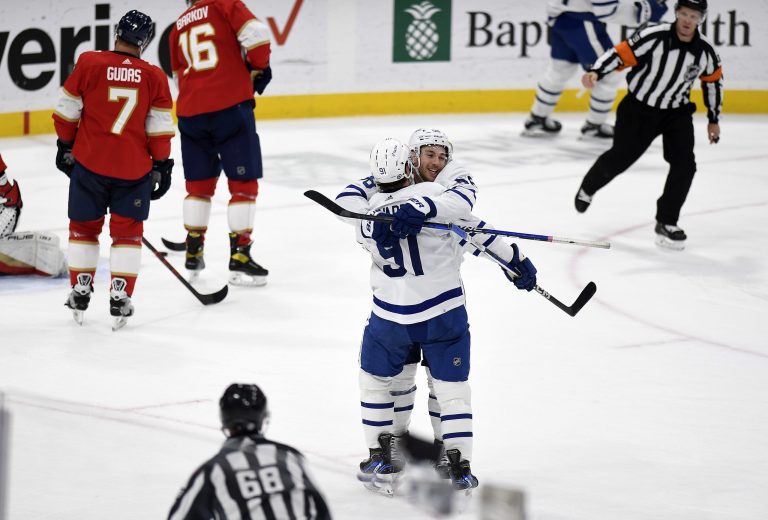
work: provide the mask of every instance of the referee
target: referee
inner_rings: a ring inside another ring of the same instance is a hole
[[[599,157],[584,178],[575,199],[576,210],[582,213],[587,210],[595,193],[628,168],[642,155],[657,136],[662,135],[664,158],[670,166],[663,192],[657,203],[655,232],[657,245],[679,250],[683,249],[687,236],[677,224],[681,209],[689,191],[696,170],[692,114],[697,108],[690,100],[690,91],[695,78],[700,78],[709,123],[707,128],[709,143],[717,143],[720,135],[719,119],[722,103],[722,70],[720,60],[711,43],[698,29],[707,13],[707,0],[678,0],[675,6],[676,22],[646,28],[602,55],[582,79],[582,84],[589,89],[610,72],[632,67],[627,76],[629,94],[618,105],[613,146]]]
[[[295,520],[331,520],[327,505],[306,470],[303,456],[294,448],[265,439],[263,435],[268,419],[267,400],[260,387],[250,384],[232,384],[227,388],[220,401],[221,427],[227,438],[219,453],[197,469],[177,498],[169,514],[169,520]]]

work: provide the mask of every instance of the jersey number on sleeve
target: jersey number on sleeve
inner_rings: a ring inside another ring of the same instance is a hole
[[[108,98],[110,102],[118,102],[126,100],[112,125],[111,132],[118,135],[122,134],[123,130],[134,110],[138,102],[138,89],[119,87],[109,87],[108,94]]]
[[[383,270],[386,275],[393,278],[404,276],[407,272],[404,262],[403,250],[398,240],[394,246],[388,249],[381,246],[377,245],[380,255],[385,259],[392,259],[399,266],[395,268],[388,264],[384,265]],[[423,275],[424,273],[418,248],[417,235],[410,235],[407,238],[410,261],[415,276]]]
[[[201,36],[212,36],[216,33],[213,27],[210,23],[205,23],[193,27],[179,34],[179,45],[188,67],[183,72],[184,76],[189,73],[190,69],[197,71],[215,68],[218,62],[218,56],[216,46],[212,40],[201,39]]]

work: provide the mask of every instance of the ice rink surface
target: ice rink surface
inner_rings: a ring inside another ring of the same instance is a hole
[[[481,482],[525,489],[530,520],[764,520],[768,515],[768,117],[725,115],[720,145],[707,145],[705,117],[696,115],[698,172],[679,223],[690,237],[683,253],[660,249],[654,243],[654,206],[667,175],[660,140],[627,172],[598,193],[586,214],[576,214],[572,200],[583,175],[606,145],[577,139],[582,115],[563,115],[564,133],[555,139],[521,138],[522,114],[301,120],[259,123],[266,169],[257,204],[253,256],[271,272],[267,287],[232,287],[224,302],[204,308],[146,248],[134,299],[136,314],[121,331],[111,332],[108,310],[108,236],[103,233],[96,291],[82,328],[63,305],[70,288],[67,280],[30,277],[0,278],[0,385],[12,416],[9,519],[164,519],[179,489],[197,466],[216,452],[223,438],[218,429],[217,399],[230,382],[256,382],[268,393],[272,414],[269,437],[302,449],[337,519],[429,518],[402,499],[373,496],[355,480],[356,465],[366,454],[359,414],[357,351],[370,303],[369,260],[354,239],[353,229],[301,195],[308,188],[333,196],[350,180],[367,175],[368,150],[382,137],[406,139],[416,127],[441,127],[454,142],[456,159],[467,164],[480,188],[475,214],[506,230],[612,241],[610,251],[519,240],[538,269],[540,285],[569,304],[588,281],[597,283],[597,295],[574,319],[535,294],[517,291],[490,261],[467,256],[463,269],[473,341],[474,471]],[[54,168],[55,136],[0,139],[9,176],[19,181],[25,205],[18,230],[53,230],[66,246],[67,179]],[[178,140],[172,153],[178,163],[170,193],[153,205],[144,235],[160,249],[160,237],[183,240],[181,207],[185,195]],[[226,185],[222,180],[214,204],[206,248],[207,267],[197,286],[211,292],[227,282]],[[426,385],[421,373],[412,431],[427,436]],[[463,518],[476,518],[479,502],[476,496]],[[184,257],[175,252],[168,257],[181,271]]]

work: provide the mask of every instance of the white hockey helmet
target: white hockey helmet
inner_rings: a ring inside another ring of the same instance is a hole
[[[418,159],[422,147],[427,146],[440,146],[444,148],[446,153],[447,163],[453,158],[453,146],[445,134],[441,131],[437,129],[428,129],[420,128],[413,132],[409,139],[409,147]]]
[[[399,182],[405,179],[412,180],[412,168],[410,163],[408,146],[398,140],[391,138],[387,138],[378,142],[371,151],[370,158],[370,170],[375,182],[379,188]]]
[[[0,180],[7,181],[0,186],[0,237],[13,233],[17,226],[23,204],[17,181],[9,182],[4,173],[0,173]]]

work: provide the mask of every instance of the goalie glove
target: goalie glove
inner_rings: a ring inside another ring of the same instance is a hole
[[[513,242],[512,246],[513,250],[513,257],[508,264],[514,272],[514,275],[507,270],[503,269],[505,275],[518,289],[522,290],[531,291],[537,283],[536,276],[537,270],[530,260],[530,259],[521,254],[517,245]]]
[[[153,162],[153,169],[151,172],[151,180],[153,188],[151,195],[151,200],[157,200],[167,193],[171,185],[171,174],[174,164],[174,160],[170,158],[167,159]]]
[[[420,232],[426,219],[436,215],[436,209],[434,203],[426,197],[413,197],[399,207],[394,214],[394,219],[390,226],[390,228],[395,236],[401,239],[405,238],[410,235],[415,235]]]
[[[57,168],[69,177],[74,166],[74,158],[72,154],[72,150],[73,142],[64,141],[57,139],[57,153],[55,162]]]

